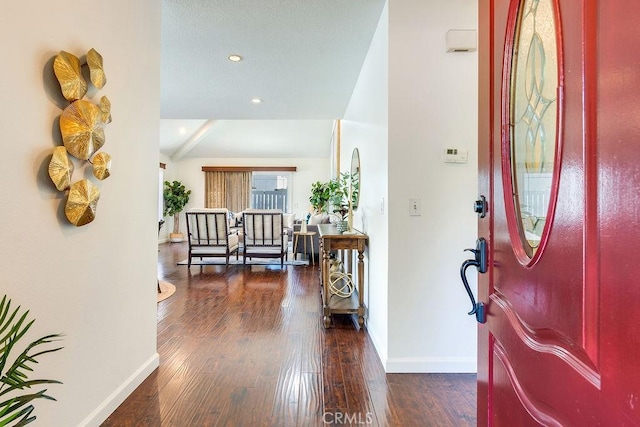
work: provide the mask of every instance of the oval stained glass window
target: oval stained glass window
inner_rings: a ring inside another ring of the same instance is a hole
[[[519,5],[511,62],[509,111],[510,127],[509,141],[511,179],[512,191],[518,232],[524,251],[530,260],[538,249],[547,227],[552,192],[553,174],[556,160],[558,103],[558,57],[554,8],[554,0],[522,0]]]

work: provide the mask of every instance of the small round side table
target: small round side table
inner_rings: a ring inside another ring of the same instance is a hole
[[[293,249],[294,255],[294,261],[297,256],[297,250],[298,240],[301,235],[303,237],[304,253],[308,255],[307,248],[307,239],[311,247],[311,257],[312,265],[315,265],[314,258],[315,258],[313,242],[313,236],[317,234],[317,232],[313,231],[301,232],[303,231],[294,231],[294,245]]]

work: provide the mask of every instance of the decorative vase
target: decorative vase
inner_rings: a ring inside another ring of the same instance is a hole
[[[348,230],[348,221],[344,220],[342,220],[336,223],[337,232],[341,234]]]

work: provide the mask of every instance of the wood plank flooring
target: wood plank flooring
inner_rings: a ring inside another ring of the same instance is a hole
[[[175,263],[186,258],[186,244],[160,244],[159,277],[176,285],[176,294],[158,304],[158,346],[160,365],[102,425],[107,426],[323,426],[328,425],[363,426],[471,426],[476,424],[476,376],[467,374],[385,374],[367,331],[357,331],[350,316],[333,316],[333,328],[323,329],[317,266],[229,266],[192,266],[190,270]]]

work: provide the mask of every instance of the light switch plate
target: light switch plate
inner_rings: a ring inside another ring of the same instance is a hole
[[[421,212],[420,199],[409,199],[409,215],[412,216],[420,216]]]

